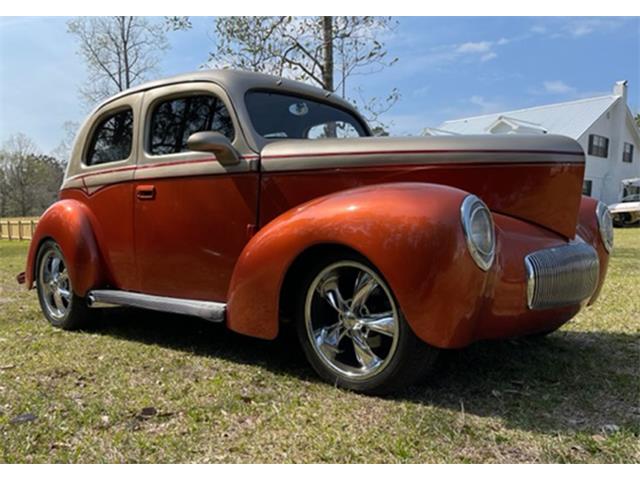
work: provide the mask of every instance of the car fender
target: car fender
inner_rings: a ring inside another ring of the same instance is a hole
[[[66,261],[69,275],[75,294],[83,297],[89,289],[101,284],[108,283],[108,275],[98,247],[94,231],[92,215],[88,208],[83,204],[74,200],[62,200],[55,203],[45,211],[39,220],[30,244],[25,273],[25,283],[28,288],[32,288],[36,277],[36,263],[38,251],[42,243],[48,239],[54,240],[60,247]]]
[[[586,196],[582,196],[580,207],[576,232],[585,242],[591,245],[596,249],[599,259],[599,276],[598,285],[588,304],[591,305],[597,300],[607,274],[609,259],[610,256],[605,247],[600,234],[596,212],[598,202],[596,199]]]
[[[309,248],[323,244],[340,245],[359,252],[376,266],[389,284],[409,324],[418,337],[433,345],[450,347],[468,343],[473,336],[473,318],[478,312],[488,275],[476,266],[468,251],[461,225],[460,208],[467,192],[447,186],[421,183],[396,183],[346,190],[310,201],[284,213],[263,227],[244,248],[235,267],[230,284],[227,308],[227,323],[229,328],[240,333],[268,339],[276,338],[279,328],[279,298],[285,275],[295,260]]]

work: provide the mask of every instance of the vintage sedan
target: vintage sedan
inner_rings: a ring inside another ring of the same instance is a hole
[[[464,347],[475,341],[553,332],[596,299],[604,280],[613,240],[611,218],[605,205],[580,195],[585,165],[582,148],[570,138],[548,135],[531,136],[373,137],[369,126],[353,107],[332,93],[286,79],[238,71],[203,71],[141,85],[108,99],[91,114],[77,136],[58,202],[49,208],[38,223],[21,280],[30,288],[35,284],[44,316],[54,327],[76,329],[92,319],[91,308],[106,305],[130,306],[201,317],[246,335],[272,340],[289,324],[295,325],[302,348],[317,374],[332,384],[363,392],[383,393],[419,380],[430,369],[439,350]]]

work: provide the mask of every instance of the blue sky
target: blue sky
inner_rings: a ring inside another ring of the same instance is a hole
[[[379,73],[354,77],[350,87],[361,87],[366,96],[383,96],[395,87],[401,92],[401,100],[384,117],[394,134],[417,134],[426,126],[438,126],[443,120],[569,100],[609,93],[616,80],[629,80],[629,104],[634,113],[640,111],[640,19],[636,18],[426,17],[402,17],[395,31],[384,36],[390,55],[399,58],[397,64]],[[78,97],[78,88],[87,77],[81,59],[77,56],[74,40],[66,31],[66,19],[58,17],[0,18],[0,143],[13,133],[22,132],[30,136],[44,153],[53,150],[62,139],[64,121],[81,121],[88,112]],[[207,58],[215,43],[211,18],[194,18],[191,31],[170,33],[171,50],[166,54],[159,69],[159,77],[197,69]]]

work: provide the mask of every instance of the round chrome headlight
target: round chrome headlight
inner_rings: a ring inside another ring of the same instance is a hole
[[[495,254],[495,232],[491,213],[487,207],[479,198],[474,195],[469,195],[463,201],[461,207],[461,217],[463,230],[469,251],[476,264],[483,270],[488,270],[491,266],[494,260]]]
[[[613,223],[611,214],[607,206],[602,202],[598,202],[596,210],[596,214],[599,230],[603,244],[608,253],[612,252],[614,240]]]

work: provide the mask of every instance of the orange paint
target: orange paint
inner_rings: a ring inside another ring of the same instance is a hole
[[[427,343],[442,347],[460,347],[479,339],[520,335],[557,327],[575,315],[580,307],[535,311],[527,310],[523,258],[532,251],[566,243],[565,236],[575,230],[586,241],[596,247],[601,261],[600,284],[604,280],[608,257],[600,240],[595,217],[595,201],[586,197],[575,207],[580,213],[572,219],[574,196],[561,194],[564,190],[578,188],[582,165],[473,165],[361,168],[263,175],[260,197],[260,229],[251,237],[252,226],[258,223],[258,173],[131,181],[105,186],[88,195],[78,189],[64,190],[60,201],[44,214],[32,243],[26,279],[32,285],[35,248],[43,238],[52,237],[61,244],[77,294],[82,295],[92,288],[107,287],[175,297],[228,302],[228,328],[261,338],[275,338],[279,328],[279,295],[288,268],[302,252],[316,244],[339,244],[357,251],[369,259],[386,277],[413,331]],[[460,225],[459,206],[469,190],[478,195],[493,209],[497,241],[496,262],[488,272],[482,272],[469,257]],[[529,190],[525,203],[509,190],[516,177],[529,179],[518,187]],[[564,208],[548,210],[548,203],[564,203]],[[140,198],[140,191],[153,191],[152,198]],[[480,174],[488,181],[476,182]],[[409,177],[423,182],[406,182]],[[436,185],[427,181],[457,186]]]

